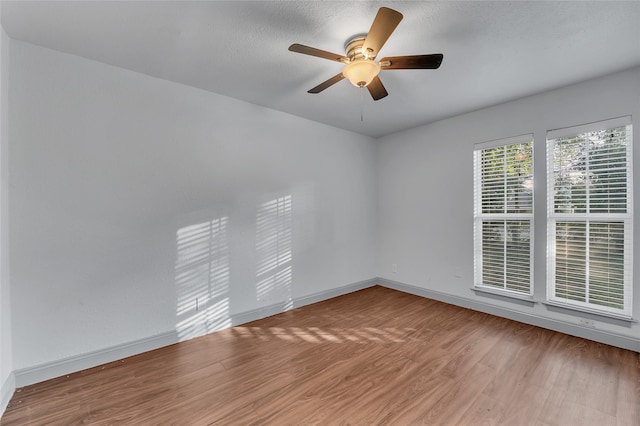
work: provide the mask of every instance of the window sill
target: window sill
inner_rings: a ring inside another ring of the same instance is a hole
[[[613,313],[604,312],[593,309],[590,309],[561,303],[547,300],[542,302],[545,305],[555,308],[577,312],[585,313],[593,315],[600,317],[622,321],[630,323],[634,323],[639,322],[631,317],[622,315],[618,315]]]
[[[533,295],[525,295],[494,289],[483,287],[472,287],[471,290],[477,293],[486,294],[502,297],[506,299],[514,299],[518,301],[529,302],[527,303],[534,304],[538,302],[534,300]]]

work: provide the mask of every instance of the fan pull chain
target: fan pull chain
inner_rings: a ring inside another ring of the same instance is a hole
[[[364,85],[360,85],[360,89],[361,111],[361,122],[363,122],[363,117],[364,101],[364,97],[363,93]]]

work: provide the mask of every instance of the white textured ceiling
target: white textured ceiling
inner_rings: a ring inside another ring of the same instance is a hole
[[[377,137],[444,118],[624,69],[640,65],[640,2],[490,1],[423,2],[419,1],[381,2],[276,1],[120,2],[20,2],[2,1],[2,25],[10,37],[161,78],[200,88],[356,132]],[[443,52],[444,60],[439,70],[386,70],[380,76],[389,93],[388,97],[374,103],[365,91],[364,122],[360,122],[360,92],[345,80],[314,96],[305,91],[341,71],[339,63],[289,52],[287,47],[295,42],[342,54],[344,41],[356,33],[367,32],[377,11],[383,5],[401,12],[405,17],[377,57]]]

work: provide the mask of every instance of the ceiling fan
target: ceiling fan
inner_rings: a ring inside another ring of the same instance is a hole
[[[443,54],[432,54],[385,57],[376,63],[375,58],[387,40],[403,18],[401,13],[389,8],[380,7],[368,33],[355,35],[346,41],[345,46],[346,56],[295,43],[288,47],[290,51],[309,55],[331,60],[345,64],[342,72],[332,77],[309,90],[308,93],[317,94],[346,78],[356,87],[366,87],[374,100],[379,100],[389,95],[377,74],[382,70],[413,69],[438,69],[443,59]]]

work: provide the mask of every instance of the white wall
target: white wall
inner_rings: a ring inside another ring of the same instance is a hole
[[[8,204],[8,129],[7,122],[8,100],[9,62],[9,48],[10,40],[4,31],[0,27],[0,413],[2,413],[14,390],[12,350],[10,287],[9,283]]]
[[[635,127],[634,148],[635,245],[634,310],[636,319],[640,314],[640,255],[640,209],[637,202],[640,197],[640,83],[640,68],[630,70],[449,119],[389,136],[379,141],[378,182],[379,186],[377,276],[453,297],[462,302],[469,301],[522,313],[532,319],[551,319],[559,323],[577,324],[579,317],[563,310],[552,309],[541,303],[535,305],[516,303],[499,298],[477,295],[470,290],[473,286],[473,148],[475,143],[529,133],[534,133],[535,189],[535,298],[541,302],[545,297],[546,192],[545,173],[545,136],[547,130],[571,126],[626,115],[633,115]],[[592,334],[601,332],[631,337],[637,341],[640,351],[640,325],[605,320],[595,317],[596,327]],[[393,263],[397,264],[397,273],[392,272]]]
[[[10,135],[12,296],[14,367],[16,371],[175,330],[184,339],[228,324],[228,316],[279,303],[284,306],[292,300],[371,278],[374,270],[375,220],[375,142],[366,137],[225,97],[17,41],[11,41]],[[272,207],[271,200],[281,200],[280,216]]]

